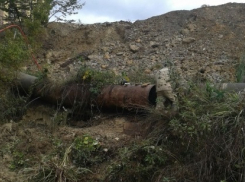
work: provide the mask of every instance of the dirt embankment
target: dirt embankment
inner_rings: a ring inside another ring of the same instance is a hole
[[[112,70],[117,74],[124,72],[133,72],[139,70],[146,74],[153,75],[156,71],[168,63],[172,63],[185,80],[193,77],[197,77],[201,80],[209,80],[217,82],[221,82],[234,81],[235,72],[234,68],[244,51],[244,23],[245,19],[243,13],[245,8],[245,4],[229,3],[224,5],[212,7],[210,6],[189,11],[176,11],[133,23],[125,22],[106,23],[89,25],[82,25],[51,23],[48,27],[48,35],[44,45],[43,50],[39,56],[39,60],[42,64],[47,66],[53,74],[52,77],[56,75],[66,78],[78,69],[81,65],[85,64],[93,68],[100,70]]]

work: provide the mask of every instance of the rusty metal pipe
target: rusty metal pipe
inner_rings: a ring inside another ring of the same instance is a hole
[[[82,84],[71,84],[63,86],[59,86],[47,80],[46,81],[42,80],[41,82],[38,82],[38,78],[34,76],[33,76],[23,73],[19,72],[21,73],[17,73],[17,80],[20,87],[23,90],[27,93],[32,92],[33,96],[42,98],[44,100],[50,103],[56,104],[60,104],[71,107],[72,106],[77,103],[78,101],[80,105],[85,105],[87,106],[90,102],[90,98],[91,92],[90,94],[88,85]]]
[[[156,105],[156,89],[155,85],[148,85],[144,86],[140,85],[135,86],[131,85],[110,85],[106,86],[101,89],[101,93],[95,98],[91,99],[92,94],[89,90],[89,85],[81,84],[72,84],[64,86],[58,86],[48,81],[44,83],[43,82],[37,83],[37,77],[22,73],[21,72],[18,76],[19,85],[26,91],[33,89],[33,94],[40,97],[45,100],[51,103],[57,104],[61,104],[70,107],[79,102],[79,106],[81,105],[87,107],[92,104],[96,104],[101,107],[106,108],[120,108],[145,109]]]
[[[155,106],[156,102],[156,89],[155,85],[149,85],[145,86],[137,85],[138,86],[130,85],[110,85],[103,88],[97,100],[99,104],[103,107],[110,108],[116,107],[123,108],[143,108],[141,109],[147,108],[151,106]]]
[[[47,83],[43,84],[42,83],[36,85],[34,90],[33,92],[35,96],[39,96],[44,100],[50,103],[62,105],[66,106],[71,107],[74,105],[78,105],[81,107],[86,107],[90,104],[91,94],[88,85],[82,84],[71,84],[63,86],[56,86],[51,83]]]

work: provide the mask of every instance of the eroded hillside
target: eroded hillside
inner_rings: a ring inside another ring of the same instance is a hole
[[[125,22],[106,23],[89,25],[82,25],[51,23],[48,27],[48,35],[44,45],[42,54],[39,55],[39,59],[42,64],[46,64],[64,77],[77,70],[80,64],[86,63],[88,65],[99,70],[112,70],[117,74],[121,74],[121,72],[133,72],[137,70],[143,71],[147,74],[154,75],[157,69],[161,68],[168,63],[173,64],[184,79],[196,77],[202,80],[209,80],[217,82],[221,82],[234,81],[235,72],[234,68],[244,51],[244,20],[245,22],[244,12],[245,4],[230,3],[221,6],[201,8],[190,11],[176,11],[133,23]],[[84,63],[78,62],[79,59],[83,59]]]

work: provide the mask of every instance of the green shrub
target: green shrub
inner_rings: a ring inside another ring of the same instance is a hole
[[[100,71],[86,67],[87,66],[82,66],[78,72],[77,75],[76,81],[80,83],[90,84],[90,92],[95,95],[98,95],[100,92],[102,87],[106,85],[113,84],[115,81],[116,76],[115,75],[113,72],[109,71]]]
[[[15,151],[14,153],[13,151],[13,160],[10,166],[10,169],[14,170],[17,169],[24,167],[25,163],[24,157],[24,153],[22,152]]]
[[[102,161],[103,159],[103,155],[99,155],[100,153],[100,146],[98,141],[89,136],[85,135],[84,136],[80,138],[76,138],[73,143],[71,157],[72,155],[72,160],[75,165],[80,167],[84,167],[93,165]]]
[[[0,80],[4,81],[6,85],[6,82],[11,82],[15,76],[15,71],[17,70],[25,64],[29,58],[30,54],[30,53],[26,44],[21,35],[18,31],[14,30],[9,30],[5,31],[5,37],[1,39],[0,48],[0,69],[1,71],[0,76]]]

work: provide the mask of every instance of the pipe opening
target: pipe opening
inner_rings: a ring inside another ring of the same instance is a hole
[[[156,86],[153,86],[150,90],[149,94],[148,99],[150,105],[156,106],[157,93],[156,92]]]

